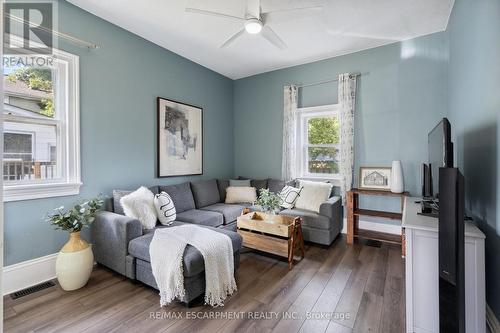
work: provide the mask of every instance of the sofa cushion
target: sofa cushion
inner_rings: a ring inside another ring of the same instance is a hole
[[[220,201],[223,202],[225,201],[226,195],[226,190],[228,186],[229,188],[229,180],[224,180],[218,179],[217,182],[218,189],[219,191]]]
[[[164,225],[170,225],[176,218],[176,212],[175,207],[171,198],[166,192],[162,192],[154,195],[154,204],[159,222]]]
[[[229,186],[226,191],[226,198],[225,203],[231,204],[248,203],[254,203],[257,199],[256,189],[252,187],[235,187]]]
[[[279,195],[282,200],[281,207],[285,208],[286,209],[294,208],[295,204],[298,199],[300,195],[301,189],[286,185],[279,194]]]
[[[300,216],[302,219],[302,225],[305,227],[313,228],[317,229],[328,230],[332,228],[332,224],[330,219],[326,216],[321,215],[315,212],[306,210],[298,209],[285,209],[279,213],[280,215],[295,216]]]
[[[224,225],[234,222],[237,218],[239,216],[240,216],[244,208],[246,208],[246,205],[228,204],[222,203],[218,203],[216,204],[204,207],[201,209],[210,211],[217,212],[223,215],[224,219]]]
[[[223,215],[219,213],[205,210],[193,209],[186,211],[177,214],[177,221],[185,222],[190,223],[201,225],[216,227],[223,225]]]
[[[281,180],[273,179],[268,179],[267,185],[268,183],[268,189],[272,192],[276,194],[279,194],[284,187],[285,185],[285,181]]]
[[[327,201],[331,194],[332,188],[332,184],[323,182],[311,181],[305,181],[301,180],[299,183],[299,187],[301,188],[301,192],[299,197],[295,204],[296,209],[300,209],[314,211],[319,213],[321,204]]]
[[[124,215],[124,211],[122,206],[120,202],[121,198],[122,197],[129,194],[133,192],[134,191],[128,190],[113,190],[113,212],[117,213],[118,214]],[[158,186],[152,186],[147,188],[153,193],[154,194],[160,193],[158,191]]]
[[[251,182],[248,178],[248,180],[238,180],[230,179],[229,182],[229,186],[232,187],[249,187],[251,186]]]
[[[191,182],[191,188],[195,202],[196,208],[199,208],[211,205],[220,202],[220,197],[216,179],[211,179],[213,180],[209,180],[197,182]]]
[[[185,182],[185,183],[173,185],[164,186],[160,186],[159,189],[160,191],[164,191],[169,194],[172,199],[177,213],[179,213],[196,208],[193,196],[189,182]]]
[[[266,179],[262,179],[264,180],[251,180],[251,186],[256,188],[257,192],[258,195],[260,191],[262,189],[267,189],[268,185],[268,180]]]
[[[155,195],[147,188],[142,185],[140,188],[120,198],[120,203],[126,216],[131,217],[140,221],[143,229],[150,229],[154,228],[157,222],[157,215],[154,203],[154,199]]]
[[[188,244],[184,252],[183,261],[183,272],[185,277],[190,277],[202,273],[204,270],[204,259],[200,252],[194,247]],[[128,250],[131,255],[139,259],[150,262],[149,247],[154,233],[152,232],[129,241]],[[240,235],[232,231],[215,228],[206,227],[229,236],[232,242],[233,252],[235,253],[241,249],[242,240]],[[183,223],[179,222],[175,222],[172,226],[169,227],[182,225]]]
[[[113,211],[118,214],[124,215],[124,211],[120,201],[122,197],[127,195],[131,193],[133,191],[117,190],[113,190]]]

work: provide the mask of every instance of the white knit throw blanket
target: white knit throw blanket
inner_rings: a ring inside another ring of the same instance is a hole
[[[206,289],[205,287],[205,303],[214,306],[224,306],[224,300],[237,289],[234,277],[234,265],[232,241],[227,235],[205,228],[192,225],[175,226],[156,230],[149,248],[152,270],[154,276],[160,292],[160,306],[166,305],[176,298],[183,301],[185,296],[183,269],[183,256],[185,248],[188,244],[194,246],[204,257]]]

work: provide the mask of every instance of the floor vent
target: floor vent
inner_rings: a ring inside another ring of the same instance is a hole
[[[21,290],[11,294],[11,298],[13,299],[17,299],[34,293],[51,287],[55,286],[55,283],[51,281],[48,281],[43,283]]]

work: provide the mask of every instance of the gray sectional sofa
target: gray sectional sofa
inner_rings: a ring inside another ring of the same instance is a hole
[[[131,279],[140,281],[152,287],[157,288],[151,269],[149,254],[149,246],[155,229],[149,230],[143,230],[139,220],[125,216],[119,199],[132,191],[121,191],[115,190],[113,194],[113,200],[107,204],[107,208],[97,214],[96,219],[91,228],[95,261]],[[225,204],[226,188],[230,185],[228,180],[212,180],[203,181],[164,186],[154,186],[149,188],[154,194],[164,191],[168,193],[172,199],[177,213],[176,221],[170,227],[187,223],[199,225],[228,235],[232,239],[234,253],[235,269],[239,266],[239,258],[242,241],[240,235],[236,233],[236,220],[244,208],[253,208],[252,203],[240,204]],[[342,210],[340,197],[332,197],[321,205],[320,213],[294,209],[285,209],[280,214],[299,216],[303,217],[303,234],[305,241],[315,242],[324,245],[330,245],[342,229]],[[203,257],[199,251],[189,244],[184,254],[184,270],[186,294],[185,302],[189,305],[193,300],[204,293],[205,282]],[[267,188],[274,192],[279,192],[286,185],[284,181],[270,179],[268,180],[252,180],[251,184],[258,189]],[[158,224],[156,228],[167,227]]]

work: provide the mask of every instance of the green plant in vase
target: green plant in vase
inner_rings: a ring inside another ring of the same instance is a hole
[[[280,206],[282,202],[282,200],[280,196],[272,192],[267,189],[261,189],[259,192],[259,196],[255,203],[255,205],[257,205],[261,207],[265,212],[273,215]]]
[[[103,200],[101,197],[97,197],[79,204],[77,204],[68,210],[64,210],[64,205],[53,210],[57,213],[47,216],[47,221],[58,230],[63,230],[68,231],[71,233],[80,232],[82,228],[87,227],[94,221],[96,212],[103,206]]]
[[[56,273],[60,286],[66,291],[78,289],[82,287],[87,283],[93,268],[94,259],[91,247],[80,235],[82,228],[87,227],[94,221],[98,210],[103,206],[103,200],[100,196],[79,204],[78,204],[67,210],[62,206],[54,209],[55,213],[48,215],[47,220],[57,230],[64,230],[69,232],[70,236],[68,241],[62,248],[57,256],[56,265]]]

